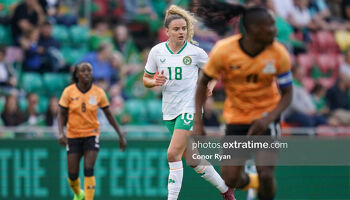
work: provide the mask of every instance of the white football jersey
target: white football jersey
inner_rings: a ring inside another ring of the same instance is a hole
[[[186,42],[181,50],[176,54],[173,53],[168,46],[167,42],[163,42],[153,47],[150,52],[148,58],[145,68],[145,72],[153,76],[157,72],[160,74],[163,70],[167,80],[163,87],[163,93],[162,104],[163,120],[171,120],[183,113],[195,113],[195,94],[198,75],[198,69],[203,67],[208,60],[208,56],[204,50],[188,42]]]

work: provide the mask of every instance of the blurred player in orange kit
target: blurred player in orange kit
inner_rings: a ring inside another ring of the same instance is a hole
[[[283,45],[273,39],[276,35],[275,18],[272,12],[262,7],[251,7],[247,8],[238,4],[221,3],[209,1],[200,1],[199,14],[208,26],[215,29],[225,26],[232,18],[242,15],[241,19],[246,33],[232,36],[218,42],[214,47],[199,79],[196,94],[196,113],[200,113],[206,98],[206,85],[213,79],[217,79],[223,76],[226,98],[224,106],[224,116],[226,124],[226,135],[270,135],[274,137],[280,135],[280,126],[279,121],[281,113],[288,107],[292,98],[292,78],[289,54]],[[244,166],[222,166],[222,176],[228,186],[241,189],[254,188],[258,190],[258,199],[263,200],[269,200],[274,199],[276,188],[274,173],[274,166],[257,166],[258,177],[244,173]],[[200,135],[204,133],[201,115],[195,115],[194,135]],[[256,155],[256,161],[272,153],[268,151],[258,151]]]
[[[109,103],[105,92],[100,88],[92,83],[92,65],[86,62],[83,62],[76,65],[73,75],[73,79],[74,83],[65,88],[59,102],[58,124],[59,132],[59,143],[64,146],[66,146],[67,151],[68,173],[69,176],[68,181],[74,193],[74,200],[83,200],[81,199],[91,200],[94,198],[95,184],[94,169],[94,165],[97,158],[99,147],[99,138],[100,132],[99,127],[99,123],[97,119],[97,114],[98,108],[101,108],[109,122],[113,127],[119,136],[119,141],[120,149],[124,150],[126,146],[126,140],[119,127],[112,115],[109,109]],[[80,189],[79,168],[80,160],[84,155],[84,174],[85,178],[84,183],[84,190]],[[67,129],[65,134],[64,127],[67,123]]]

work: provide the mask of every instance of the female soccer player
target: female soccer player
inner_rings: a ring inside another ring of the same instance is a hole
[[[168,200],[177,200],[181,188],[183,175],[183,165],[181,159],[186,147],[186,136],[191,134],[195,110],[194,103],[194,98],[198,73],[198,69],[202,67],[208,58],[207,54],[202,49],[191,43],[193,35],[193,27],[196,20],[186,11],[172,4],[166,12],[164,23],[169,40],[153,47],[150,52],[145,68],[143,80],[145,87],[150,88],[157,86],[163,86],[163,95],[162,106],[163,118],[169,130],[173,135],[169,146],[167,156],[169,164],[170,170],[168,182]],[[204,165],[205,161],[201,161],[197,166],[193,166],[194,170],[204,178],[218,188],[225,199],[234,199],[233,191],[228,188],[220,176],[211,165]],[[210,85],[209,93],[211,92],[215,84],[215,82]],[[154,78],[156,72],[160,73]]]
[[[85,200],[92,200],[94,196],[95,185],[94,166],[97,156],[99,148],[99,123],[97,119],[97,114],[98,108],[102,108],[106,117],[119,136],[119,141],[120,149],[124,150],[126,146],[126,141],[124,136],[120,130],[118,125],[112,115],[109,109],[109,103],[105,93],[102,89],[92,83],[92,67],[88,62],[83,62],[76,65],[73,75],[73,79],[74,83],[69,86],[64,90],[59,103],[58,123],[59,133],[59,143],[64,146],[66,146],[67,151],[68,173],[68,181],[74,193],[74,200],[80,200],[85,198]],[[84,155],[84,174],[85,178],[84,183],[84,190],[80,189],[79,168],[80,160]],[[64,127],[67,123],[67,135],[64,131]]]
[[[282,45],[274,40],[276,34],[275,19],[272,13],[265,8],[259,7],[254,7],[246,8],[242,6],[223,3],[219,3],[213,4],[207,1],[202,1],[200,8],[200,13],[207,25],[215,29],[226,25],[232,18],[242,14],[242,21],[246,33],[242,35],[238,34],[222,40],[217,43],[211,53],[210,59],[204,68],[203,72],[200,76],[196,92],[196,113],[200,113],[201,109],[206,98],[206,85],[213,79],[217,79],[223,76],[226,98],[224,106],[224,117],[227,123],[226,130],[226,135],[265,135],[278,136],[280,132],[279,117],[283,111],[287,108],[291,101],[292,97],[292,75],[290,71],[290,61],[288,52]],[[257,166],[258,178],[250,177],[243,172],[245,166],[222,166],[222,175],[226,184],[233,188],[239,188],[258,187],[258,196],[260,200],[269,200],[274,198],[276,189],[274,177],[274,166]],[[199,115],[195,116],[194,134],[199,135],[203,133],[203,123]],[[257,163],[261,163],[261,159],[266,156],[271,156],[273,152],[265,151],[257,151],[256,158]]]

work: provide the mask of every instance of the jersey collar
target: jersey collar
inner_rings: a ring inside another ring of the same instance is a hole
[[[75,83],[76,88],[82,93],[84,94],[88,92],[89,90],[90,92],[90,88],[91,89],[93,84],[91,84],[89,88],[85,91],[83,91],[79,88],[77,83]]]
[[[187,41],[185,41],[185,43],[181,49],[179,50],[177,54],[180,54],[184,49],[187,45]],[[169,47],[166,41],[165,44],[165,45],[168,50],[171,54],[174,54]]]

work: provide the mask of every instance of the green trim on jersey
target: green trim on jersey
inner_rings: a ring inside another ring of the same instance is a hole
[[[184,113],[177,116],[177,117],[171,120],[164,120],[167,127],[170,133],[173,134],[174,130],[176,129],[180,129],[190,131],[192,131],[192,129],[194,121],[194,114],[186,113]]]
[[[187,41],[186,40],[184,45],[177,54],[180,54],[187,45]],[[169,47],[167,43],[165,43],[166,47],[171,54],[174,54]]]
[[[155,73],[152,73],[148,71],[145,69],[144,69],[146,73],[151,75],[155,75]]]
[[[180,54],[184,49],[187,45],[187,40],[184,45],[177,54]]]

